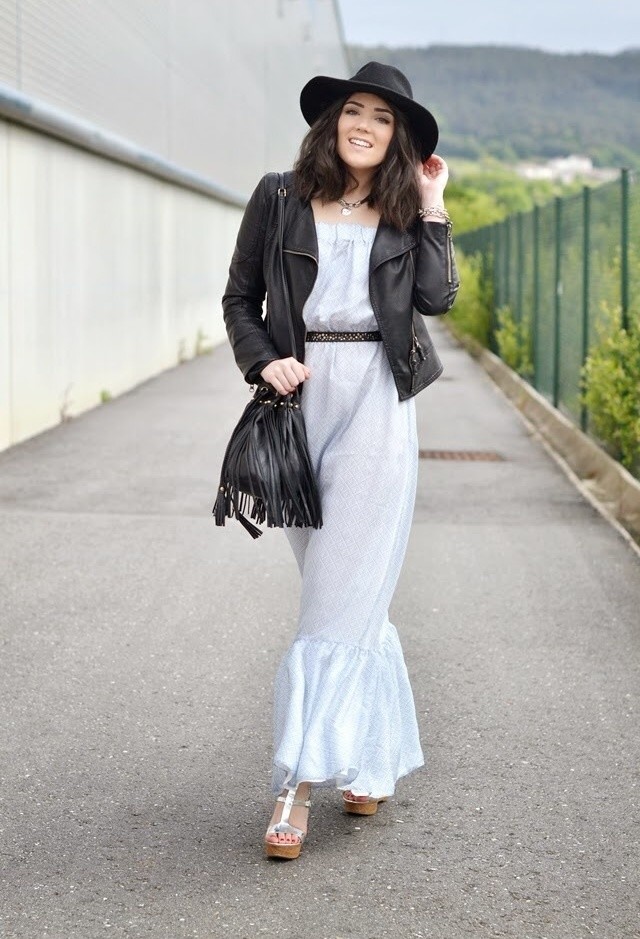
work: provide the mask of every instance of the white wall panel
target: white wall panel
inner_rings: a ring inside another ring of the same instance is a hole
[[[0,121],[0,206],[5,207],[0,212],[0,451],[8,446],[11,441],[11,353],[10,308],[9,255],[9,235],[10,213],[8,179],[8,126]]]
[[[0,269],[0,287],[10,282],[11,290],[3,309],[3,351],[2,400],[8,404],[10,428],[4,428],[0,446],[14,443],[100,403],[103,390],[114,396],[194,353],[199,331],[216,344],[225,336],[220,304],[241,211],[17,126],[0,123],[0,141],[8,140],[10,228],[4,233],[9,242],[2,254],[7,269]]]

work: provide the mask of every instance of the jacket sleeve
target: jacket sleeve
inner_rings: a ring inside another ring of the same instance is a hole
[[[451,235],[451,225],[426,221],[420,221],[419,226],[420,239],[417,253],[414,292],[414,306],[423,315],[435,315],[447,312],[453,304],[459,287],[459,280]]]
[[[277,174],[267,174],[261,179],[249,200],[242,219],[233,256],[231,261],[228,280],[222,302],[224,321],[236,361],[247,382],[252,383],[258,380],[262,369],[270,362],[280,357],[269,336],[263,316],[263,305],[266,294],[266,287],[263,270],[263,258],[270,213],[271,198],[277,190]]]

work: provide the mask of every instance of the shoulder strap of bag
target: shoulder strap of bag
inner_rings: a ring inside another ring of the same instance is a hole
[[[278,177],[278,251],[279,263],[285,309],[289,331],[291,351],[291,355],[298,359],[295,337],[288,284],[285,272],[284,263],[284,251],[283,247],[284,227],[284,209],[287,192],[283,174],[279,172]]]

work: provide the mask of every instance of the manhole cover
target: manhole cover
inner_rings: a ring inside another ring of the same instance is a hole
[[[432,460],[465,461],[476,461],[495,462],[504,461],[504,457],[495,451],[457,450],[447,450],[419,449],[419,459]]]

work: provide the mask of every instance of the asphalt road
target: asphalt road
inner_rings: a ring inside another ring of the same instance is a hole
[[[640,936],[639,771],[640,560],[581,497],[474,362],[437,328],[446,375],[418,397],[422,448],[497,451],[503,462],[423,460],[410,549],[392,609],[412,678],[427,767],[399,783],[397,797],[369,819],[341,815],[337,793],[316,793],[308,841],[298,862],[274,863],[262,858],[261,840],[271,809],[269,790],[271,685],[276,666],[293,633],[297,601],[297,572],[282,532],[269,532],[255,544],[238,525],[216,530],[210,512],[222,451],[247,394],[226,348],[175,369],[108,404],[0,455],[1,649],[0,934],[11,939],[93,939],[97,937],[282,939],[472,939],[483,936],[522,939],[632,939]]]

